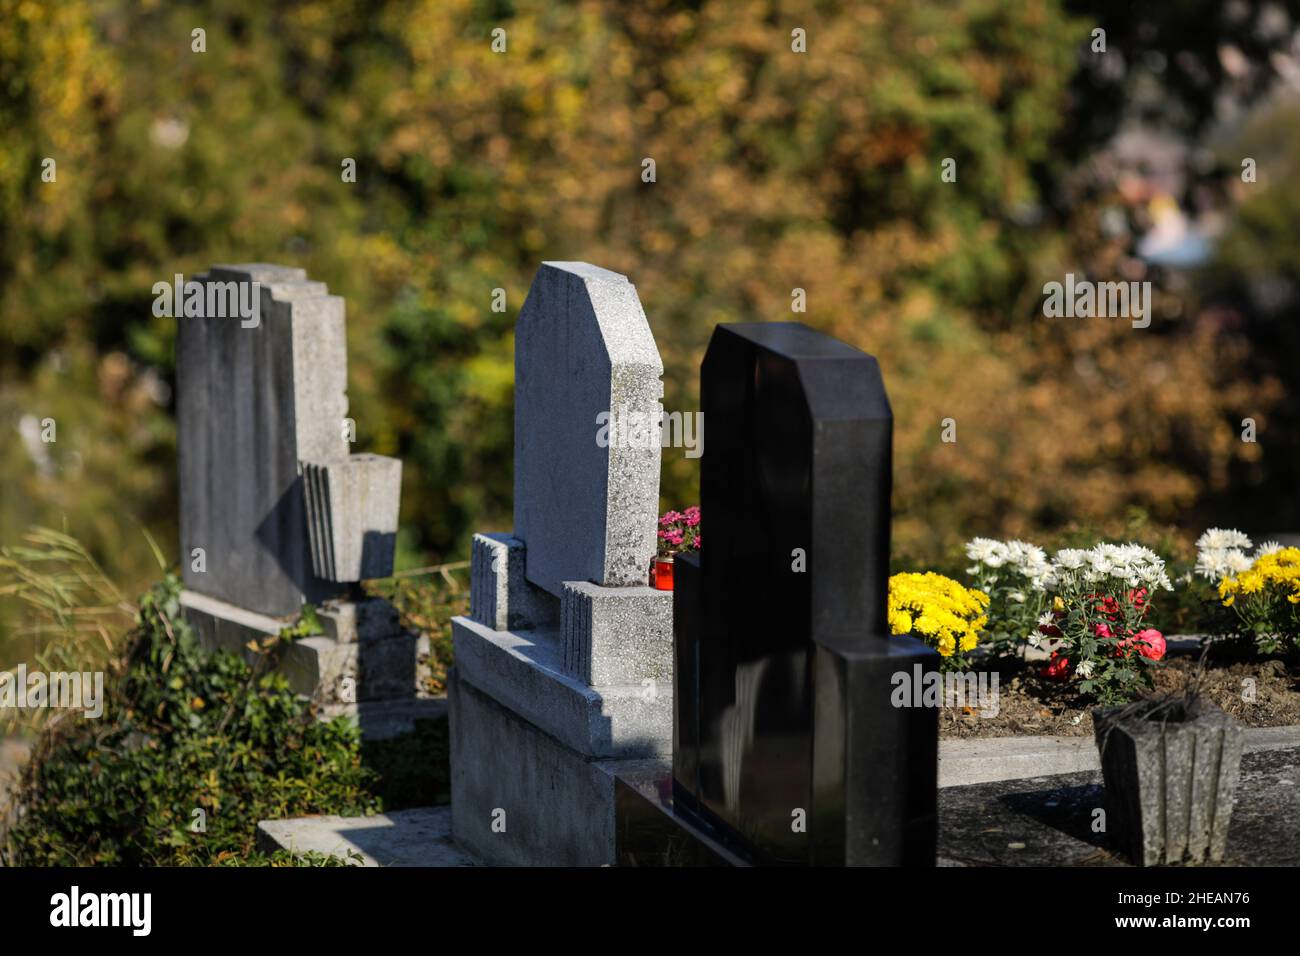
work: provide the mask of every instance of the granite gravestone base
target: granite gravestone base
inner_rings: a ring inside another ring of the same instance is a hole
[[[621,447],[598,441],[598,416],[618,409],[659,416],[662,364],[634,288],[625,277],[582,263],[543,263],[520,314],[516,337],[515,527],[512,535],[475,535],[471,560],[471,613],[452,620],[456,666],[450,680],[452,835],[459,845],[485,862],[506,865],[599,865],[615,863],[615,779],[618,772],[667,761],[672,729],[672,594],[647,587],[649,565],[655,549],[660,447]]]
[[[889,638],[886,621],[891,475],[892,415],[875,358],[796,323],[720,326],[712,338],[702,369],[702,404],[712,437],[702,460],[701,507],[709,522],[710,545],[697,558],[678,559],[674,612],[674,739],[671,787],[642,775],[623,780],[619,832],[625,839],[624,863],[653,859],[651,832],[671,833],[679,852],[714,860],[783,865],[933,865],[936,845],[937,713],[933,708],[894,706],[895,677],[937,671],[937,653],[912,638]]]

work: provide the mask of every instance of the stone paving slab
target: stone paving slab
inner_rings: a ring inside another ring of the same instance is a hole
[[[1104,834],[1092,832],[1093,810],[1105,805],[1100,770],[944,788],[939,795],[939,866],[1126,866],[1126,860],[1108,851]],[[450,842],[450,807],[433,807],[358,818],[322,816],[260,822],[258,828],[258,845],[269,851],[280,848],[343,855],[349,850],[360,853],[366,866],[464,866],[481,865]],[[1224,866],[1295,866],[1300,862],[1300,748],[1258,749],[1245,756]]]
[[[940,788],[1097,770],[1101,768],[1094,737],[1017,736],[1013,737],[956,739],[940,740],[939,783]],[[1300,726],[1246,728],[1246,751],[1300,747]]]
[[[349,851],[360,854],[362,866],[441,867],[475,866],[480,864],[453,844],[450,834],[451,810],[448,806],[404,810],[367,817],[343,817],[328,815],[261,821],[258,825],[257,837],[259,848],[269,852],[283,848],[296,853],[315,851],[343,858]]]
[[[943,788],[939,795],[939,864],[950,866],[1125,866],[1126,860],[1108,851],[1105,834],[1093,832],[1094,810],[1106,806],[1100,770]],[[1244,755],[1224,866],[1300,866],[1300,746],[1286,749],[1263,749]]]

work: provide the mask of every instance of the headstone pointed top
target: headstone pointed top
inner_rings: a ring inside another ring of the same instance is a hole
[[[713,335],[733,335],[741,337],[757,345],[796,360],[874,358],[858,348],[822,333],[801,322],[791,321],[776,322],[730,323],[717,326]]]
[[[542,267],[571,273],[584,279],[591,279],[604,281],[625,282],[629,281],[625,275],[582,261],[566,261],[548,260],[542,262]]]
[[[644,364],[654,369],[658,378],[663,375],[663,365],[634,285],[622,274],[580,261],[543,261],[535,278],[519,317],[517,335],[527,322],[532,325],[544,324],[556,329],[555,323],[563,312],[566,329],[593,321],[605,344],[607,361],[613,366]]]
[[[892,421],[892,413],[878,361],[874,356],[798,322],[722,324],[716,327],[710,342],[704,363],[722,365],[735,361],[737,356],[746,355],[760,374],[771,375],[778,366],[787,366],[802,386],[795,403],[806,404],[810,417],[818,422],[871,421]]]
[[[606,585],[644,584],[655,549],[660,460],[659,434],[663,365],[635,288],[625,276],[584,262],[543,262],[534,279],[516,325],[515,484],[514,533],[526,543],[526,578],[558,597],[564,581],[586,581]],[[609,427],[613,419],[640,425],[631,432]]]

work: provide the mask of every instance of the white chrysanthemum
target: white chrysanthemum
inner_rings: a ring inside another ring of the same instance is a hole
[[[1116,567],[1116,555],[1107,546],[1099,546],[1086,553],[1086,561],[1099,576],[1106,576]]]
[[[1042,614],[1038,620],[1038,624],[1041,626],[1049,626],[1054,624],[1055,618],[1052,612],[1046,612]]]
[[[1256,551],[1255,556],[1256,558],[1274,554],[1282,550],[1283,546],[1279,542],[1273,541],[1269,541],[1260,545]]]
[[[1194,570],[1197,575],[1211,582],[1218,582],[1230,573],[1227,557],[1230,549],[1222,548],[1208,548],[1198,552],[1197,559]]]
[[[1081,568],[1085,562],[1086,558],[1086,552],[1079,549],[1061,549],[1055,556],[1054,563],[1057,567],[1069,570],[1075,570]]]
[[[1160,566],[1147,566],[1139,575],[1143,583],[1151,590],[1161,589],[1170,591],[1174,588],[1162,563]]]
[[[1087,679],[1091,677],[1093,673],[1093,662],[1084,660],[1080,662],[1076,669],[1076,673],[1082,678]]]
[[[1115,547],[1114,552],[1118,560],[1131,564],[1144,564],[1163,565],[1163,559],[1155,552],[1150,549],[1135,543],[1129,543]]]
[[[1006,562],[1007,548],[1002,542],[991,539],[976,537],[966,544],[966,553],[968,558],[982,565],[993,568],[999,567]]]
[[[1006,542],[1007,557],[1008,563],[1014,565],[1019,572],[1028,576],[1032,568],[1046,563],[1047,559],[1046,553],[1039,547],[1030,543],[1017,540]]]
[[[1039,648],[1042,643],[1042,635],[1036,631],[1030,633],[1026,639],[1029,646],[1033,648]]]
[[[1253,559],[1248,556],[1241,551],[1236,549],[1230,549],[1226,555],[1226,563],[1231,573],[1236,574],[1249,570],[1253,563]]]
[[[1252,543],[1248,536],[1238,530],[1212,528],[1205,531],[1196,543],[1197,551],[1208,550],[1238,548],[1247,549],[1251,547]]]

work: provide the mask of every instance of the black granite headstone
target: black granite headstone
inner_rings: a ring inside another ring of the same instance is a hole
[[[702,407],[710,437],[702,459],[701,504],[709,534],[698,560],[680,560],[675,585],[675,719],[673,801],[676,811],[701,824],[744,859],[760,864],[825,865],[933,864],[936,844],[937,712],[933,709],[892,706],[893,675],[937,669],[937,654],[916,639],[889,637],[886,620],[890,525],[892,414],[875,358],[799,323],[725,324],[715,330],[702,367]]]

